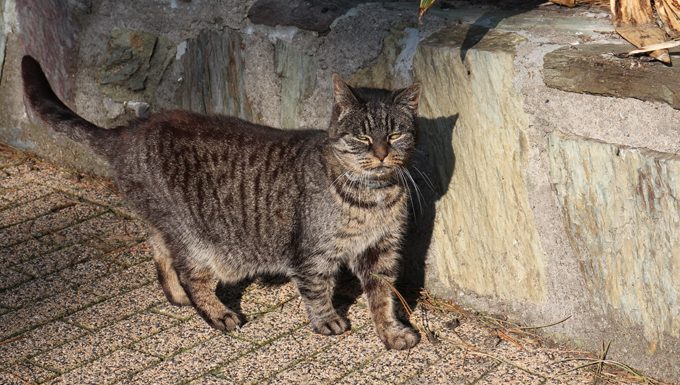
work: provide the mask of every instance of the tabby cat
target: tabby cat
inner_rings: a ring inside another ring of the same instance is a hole
[[[392,92],[387,90],[351,88],[336,74],[333,78],[335,102],[328,130],[286,131],[254,124],[229,116],[206,116],[183,111],[162,112],[124,127],[103,129],[81,118],[60,101],[52,90],[38,62],[27,55],[22,59],[22,74],[27,101],[33,111],[55,130],[89,146],[110,164],[116,184],[131,206],[150,226],[159,281],[168,300],[174,305],[191,305],[213,328],[230,331],[241,326],[239,315],[220,301],[215,293],[214,278],[225,284],[264,274],[285,274],[296,284],[315,332],[327,335],[339,334],[348,330],[348,322],[339,315],[331,302],[336,273],[345,265],[360,279],[378,335],[387,348],[408,349],[418,344],[419,334],[396,319],[390,286],[397,276],[399,252],[407,221],[406,167],[415,147],[415,120],[420,92],[419,84]]]

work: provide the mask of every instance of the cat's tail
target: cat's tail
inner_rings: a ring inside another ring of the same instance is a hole
[[[103,146],[107,146],[104,142],[108,130],[101,128],[79,116],[62,102],[56,95],[52,89],[40,65],[33,57],[27,55],[22,58],[21,69],[25,96],[32,111],[36,113],[38,117],[52,127],[55,131],[63,133],[72,140],[84,143],[97,152],[101,154],[105,153]]]

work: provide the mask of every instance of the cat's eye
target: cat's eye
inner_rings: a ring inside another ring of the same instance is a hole
[[[397,133],[393,133],[388,136],[389,141],[395,141],[402,137],[403,134],[400,132],[395,132]]]
[[[355,139],[361,142],[369,144],[370,142],[371,144],[371,139],[369,136],[363,135],[359,135],[355,136]]]

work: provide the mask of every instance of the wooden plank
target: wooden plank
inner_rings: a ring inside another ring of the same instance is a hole
[[[649,45],[663,42],[669,40],[667,34],[655,24],[654,12],[650,0],[611,0],[611,7],[616,31],[627,41],[639,48]],[[666,64],[671,64],[671,58],[666,49],[650,52],[650,56]]]
[[[663,23],[667,33],[674,38],[680,37],[680,2],[677,0],[654,0],[657,13]]]

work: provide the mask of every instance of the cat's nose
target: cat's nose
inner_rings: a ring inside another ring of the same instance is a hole
[[[387,157],[388,153],[388,149],[386,144],[383,143],[373,144],[373,150],[374,156],[378,158],[381,162]]]

